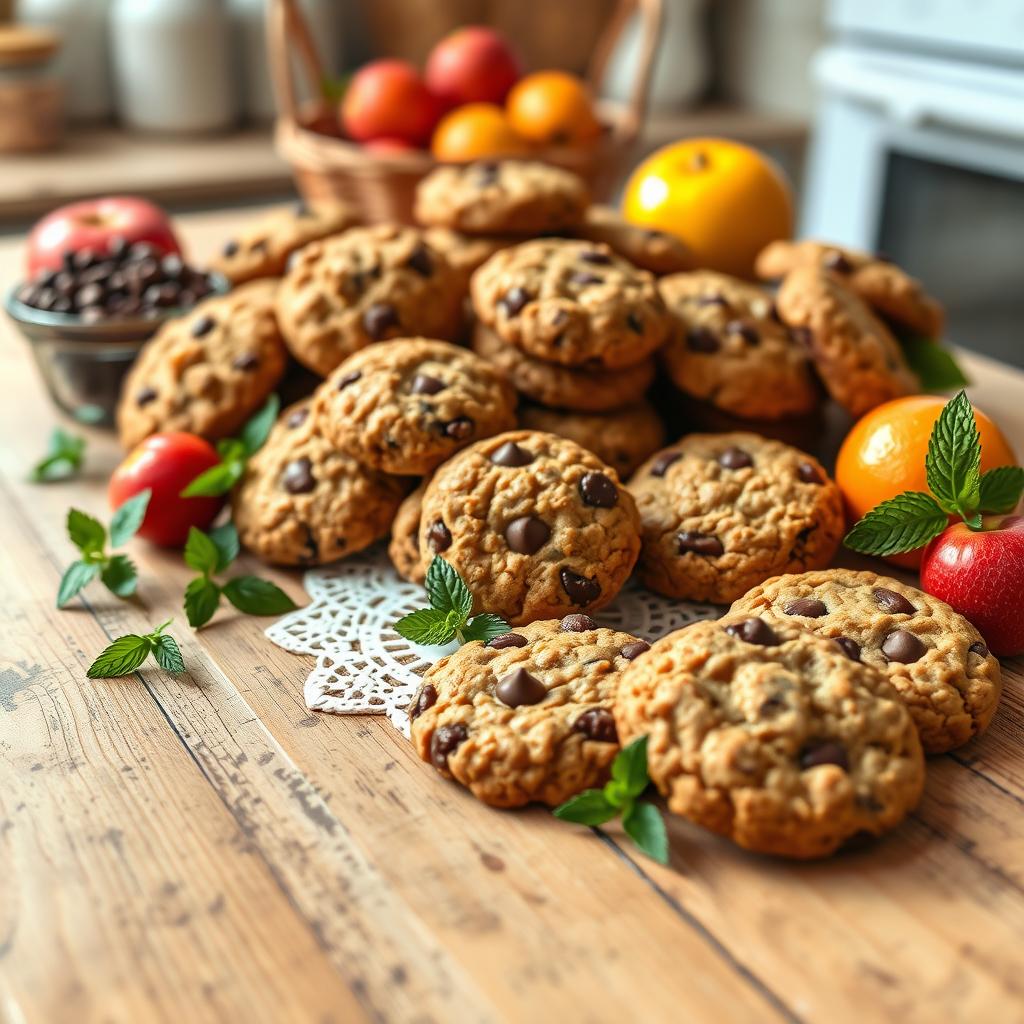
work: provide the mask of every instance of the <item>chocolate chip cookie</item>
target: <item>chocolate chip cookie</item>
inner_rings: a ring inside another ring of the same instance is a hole
[[[310,244],[299,251],[280,288],[277,304],[278,317],[286,343],[297,360],[324,377],[350,355],[374,342],[397,337],[425,336],[446,339],[456,338],[461,326],[464,279],[427,241],[418,229],[387,224],[355,229]]]
[[[849,660],[834,644],[792,623],[768,623],[756,617],[733,616],[725,620],[697,622],[662,639],[621,673],[615,704],[615,717],[622,745],[646,735],[649,776],[675,812],[754,851],[803,859],[827,856],[860,832],[876,836],[896,826],[919,800],[924,780],[924,762],[918,736],[905,706],[884,676],[869,665]]]
[[[541,162],[521,161],[501,161],[437,167],[417,187],[414,216],[423,225],[448,228],[472,235],[511,235],[526,237],[568,229],[579,223],[589,202],[588,190],[583,180],[573,173]]]
[[[663,351],[664,362],[675,385],[686,393],[734,415],[749,419],[773,420],[807,413],[820,402],[805,347],[794,341],[786,327],[775,318],[773,300],[761,287],[709,270],[664,277],[658,287],[676,322],[674,331]]]
[[[695,257],[685,244],[673,235],[653,229],[645,228],[629,223],[612,206],[592,205],[586,210],[583,221],[570,232],[575,237],[605,244],[634,265],[657,275],[671,274],[692,269],[696,264]]]
[[[186,316],[167,322],[142,349],[124,381],[116,416],[120,442],[129,449],[151,434],[162,431],[188,431],[213,441],[234,434],[271,394],[285,370],[287,355],[274,317],[274,287],[258,280],[226,295],[205,300]]]
[[[830,273],[814,267],[800,267],[789,273],[783,281],[776,298],[776,305],[781,318],[807,346],[810,356],[830,395],[855,417],[891,399],[920,392],[920,382],[907,364],[900,345],[886,326],[872,313],[867,304]]]
[[[648,402],[641,402],[606,413],[585,413],[551,409],[533,405],[526,405],[520,409],[519,420],[521,426],[528,429],[548,432],[571,439],[616,469],[622,479],[626,479],[644,460],[663,445],[665,440],[665,426],[655,409]]]
[[[404,481],[366,468],[327,441],[320,428],[323,410],[315,397],[290,406],[281,415],[264,446],[250,460],[232,499],[233,518],[242,544],[266,562],[287,565],[312,565],[330,563],[359,551],[386,534],[407,488]]]
[[[425,229],[424,236],[429,244],[444,256],[450,265],[459,272],[463,279],[465,291],[468,293],[470,279],[473,273],[495,253],[518,243],[520,239],[510,236],[473,236],[460,233],[447,228],[434,227]]]
[[[426,567],[423,563],[419,546],[419,531],[423,499],[429,479],[425,479],[401,502],[391,527],[391,535],[388,547],[388,553],[394,567],[400,576],[410,582],[423,583],[426,576]]]
[[[544,405],[585,412],[602,412],[616,409],[640,400],[652,383],[655,373],[655,365],[653,357],[618,371],[577,369],[561,366],[533,358],[500,337],[484,325],[477,323],[474,328],[472,345],[475,352],[504,372],[517,390],[526,397]]]
[[[471,283],[472,306],[478,319],[502,338],[535,358],[573,368],[613,370],[635,365],[649,357],[667,338],[671,322],[652,274],[634,267],[603,244],[552,238],[532,240],[494,254],[473,276]]]
[[[881,317],[914,334],[936,339],[942,336],[944,325],[944,311],[941,304],[925,292],[922,284],[887,259],[855,250],[816,241],[776,241],[767,246],[758,256],[756,266],[757,275],[768,280],[780,279],[798,267],[817,267],[837,276]]]
[[[942,601],[900,581],[868,572],[835,569],[780,577],[755,588],[735,602],[730,612],[761,616],[770,621],[791,621],[834,641],[851,660],[871,665],[886,674],[908,707],[927,753],[942,753],[963,744],[986,729],[1001,696],[1000,666],[973,625]]]
[[[410,710],[412,740],[421,758],[466,787],[480,800],[495,807],[516,807],[535,801],[555,806],[584,789],[604,783],[619,746],[611,706],[621,670],[649,646],[631,635],[600,627],[587,615],[575,614],[559,620],[538,621],[487,643],[471,642],[431,667]]]
[[[456,569],[474,595],[474,610],[496,613],[515,625],[583,610],[593,612],[611,601],[628,578],[640,550],[639,523],[633,499],[619,482],[616,472],[576,443],[550,434],[517,430],[478,442],[454,456],[437,469],[424,495],[418,545],[425,562],[439,554]]]
[[[711,435],[691,435],[655,455],[636,471],[629,484],[641,517],[643,538],[640,573],[644,585],[669,597],[728,604],[754,586],[779,573],[826,567],[837,550],[845,522],[839,490],[814,458],[790,446],[749,432]]]
[[[309,243],[343,231],[355,225],[358,220],[354,210],[346,204],[336,202],[311,205],[301,202],[267,212],[243,232],[225,244],[219,256],[211,260],[211,267],[235,284],[266,277],[280,277],[285,271],[291,254]]]

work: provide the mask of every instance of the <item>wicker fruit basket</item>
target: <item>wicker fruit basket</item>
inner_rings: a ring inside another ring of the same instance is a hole
[[[279,114],[275,132],[276,148],[290,164],[300,193],[309,201],[341,199],[359,208],[367,221],[392,220],[411,222],[415,189],[418,183],[437,163],[427,151],[383,155],[367,152],[363,147],[338,136],[337,107],[324,93],[325,72],[310,31],[295,0],[271,0],[268,18],[268,49]],[[644,116],[652,66],[661,25],[663,0],[619,0],[592,56],[586,79],[596,95],[608,60],[634,12],[641,16],[641,48],[631,96],[627,103],[600,103],[597,111],[604,128],[602,135],[587,147],[553,147],[537,151],[536,158],[576,171],[589,182],[597,199],[605,197],[628,160]],[[295,52],[316,98],[300,106],[291,72],[291,53]]]

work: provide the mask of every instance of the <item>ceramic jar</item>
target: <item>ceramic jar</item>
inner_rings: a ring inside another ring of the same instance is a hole
[[[53,147],[61,141],[64,123],[64,88],[54,68],[54,59],[59,50],[59,41],[55,33],[43,29],[19,25],[15,26],[0,26],[0,153],[37,151]]]

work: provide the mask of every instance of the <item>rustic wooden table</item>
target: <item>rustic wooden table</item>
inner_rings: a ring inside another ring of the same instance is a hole
[[[0,323],[0,482],[5,510],[0,519],[0,759],[0,1019],[7,1022],[294,1021],[799,1021],[1000,1022],[1024,1020],[1024,672],[1020,661],[1006,664],[1004,700],[988,735],[951,755],[932,759],[922,805],[893,835],[873,846],[820,863],[796,864],[749,855],[676,819],[670,823],[671,865],[666,870],[636,854],[615,826],[599,835],[555,821],[545,809],[497,813],[437,777],[383,719],[311,716],[301,698],[307,660],[278,650],[262,636],[263,621],[224,614],[197,636],[188,629],[179,606],[188,572],[176,556],[133,543],[141,574],[139,599],[121,603],[96,587],[62,613],[53,608],[60,572],[73,556],[62,525],[69,504],[106,516],[104,482],[120,455],[109,435],[91,435],[86,475],[74,484],[32,486],[25,477],[56,419],[20,339]],[[175,679],[150,666],[122,681],[87,681],[85,668],[111,638],[173,617],[189,672]],[[972,395],[1024,449],[1024,373],[971,357]],[[184,218],[194,253],[208,252],[242,222],[238,212]],[[10,241],[0,246],[0,280],[5,288],[18,273],[20,252]],[[297,600],[304,598],[298,574],[272,574]]]

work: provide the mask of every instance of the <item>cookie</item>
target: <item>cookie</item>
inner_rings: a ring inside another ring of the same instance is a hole
[[[568,229],[579,223],[589,202],[588,190],[583,180],[573,173],[541,162],[519,161],[502,161],[438,167],[423,179],[417,187],[414,216],[420,224],[448,228],[471,235],[511,235],[526,237]]]
[[[242,544],[265,562],[287,565],[323,565],[353,554],[386,535],[407,487],[402,480],[368,469],[327,442],[320,428],[322,410],[316,398],[294,404],[283,412],[264,446],[250,459],[232,498],[233,519]]]
[[[900,581],[868,572],[837,569],[778,577],[758,586],[734,603],[732,613],[760,616],[770,621],[790,621],[836,642],[851,659],[877,668],[887,676],[909,708],[926,753],[941,753],[962,745],[988,727],[1001,695],[1000,663],[989,652],[978,630],[942,601]]]
[[[619,371],[576,369],[557,365],[533,358],[505,341],[488,328],[479,323],[474,326],[472,345],[475,352],[499,368],[521,394],[544,405],[584,412],[605,412],[639,401],[650,387],[655,375],[655,363],[652,357]]]
[[[667,339],[671,322],[652,275],[631,265],[604,245],[576,240],[550,238],[530,241],[496,253],[473,275],[470,287],[475,316],[503,339],[537,359],[574,368],[618,369],[641,363]]]
[[[323,428],[327,437],[342,450],[368,466],[399,475],[425,475],[457,450],[473,442],[516,426],[516,393],[502,373],[477,355],[446,342],[420,338],[399,340],[365,349],[343,362],[323,386],[325,413]]]
[[[648,773],[672,811],[753,851],[803,859],[827,856],[860,832],[876,836],[896,826],[917,803],[924,783],[924,760],[914,724],[895,691],[881,673],[867,665],[849,660],[835,645],[791,623],[771,625],[755,617],[734,616],[724,620],[699,622],[663,638],[622,672],[615,702],[615,719],[623,746],[646,735]]]
[[[636,266],[657,275],[671,274],[692,269],[696,264],[694,255],[682,241],[668,233],[631,224],[612,207],[603,205],[591,205],[586,211],[582,222],[572,230],[573,237],[604,244]]]
[[[432,247],[418,229],[387,224],[355,229],[311,244],[299,251],[280,287],[277,303],[278,317],[286,343],[297,360],[321,376],[326,376],[348,356],[376,341],[399,337],[423,336],[448,339],[456,337],[461,327],[464,278]]]
[[[462,275],[465,290],[468,292],[470,277],[489,258],[502,249],[519,243],[519,239],[511,236],[472,236],[441,227],[425,228],[424,237],[432,247],[443,255],[450,265]]]
[[[640,576],[646,586],[668,597],[727,604],[766,579],[784,572],[826,567],[835,554],[845,526],[840,492],[816,459],[790,446],[751,433],[737,432],[718,435],[691,435],[655,455],[636,471],[629,485],[641,516],[643,539]]]
[[[645,459],[665,443],[665,426],[653,407],[645,401],[607,413],[586,413],[549,409],[534,405],[526,405],[520,409],[519,420],[521,427],[551,433],[568,438],[595,454],[604,462],[616,469],[622,479],[626,479]]]
[[[815,267],[800,267],[786,276],[777,294],[776,305],[781,319],[805,341],[816,369],[832,398],[856,417],[891,399],[920,392],[920,382],[908,366],[900,346],[887,327],[872,313],[867,304],[832,275]]]
[[[419,545],[419,531],[423,499],[429,480],[424,480],[404,499],[398,509],[391,527],[391,535],[388,547],[388,554],[395,569],[402,578],[414,583],[423,583],[426,576],[426,567],[421,556]]]
[[[881,317],[914,334],[936,339],[941,337],[944,329],[944,311],[942,305],[925,291],[921,283],[887,259],[851,249],[816,241],[774,241],[759,254],[756,264],[756,274],[766,280],[780,279],[798,267],[818,267],[837,276]]]
[[[339,202],[309,205],[301,202],[267,212],[236,237],[226,242],[219,256],[211,260],[210,266],[234,284],[267,277],[278,277],[284,274],[291,254],[309,243],[343,231],[357,223],[358,219],[351,207]]]
[[[412,741],[421,758],[468,789],[480,800],[495,807],[518,807],[534,801],[556,806],[582,790],[605,783],[618,746],[611,706],[621,671],[649,646],[631,635],[599,627],[589,616],[576,614],[559,620],[538,621],[484,644],[472,641],[430,668],[410,709]]]
[[[620,483],[616,472],[576,443],[550,434],[517,430],[478,442],[454,456],[437,469],[424,495],[418,546],[425,561],[439,554],[455,568],[474,595],[474,610],[496,613],[515,625],[583,610],[593,612],[611,601],[628,578],[640,550],[639,523],[633,499]]]
[[[709,270],[665,276],[659,284],[660,292],[675,320],[675,329],[663,352],[664,362],[675,385],[686,393],[742,418],[772,420],[805,414],[819,404],[819,396],[805,348],[793,340],[787,328],[775,318],[773,300],[761,287]]]
[[[121,445],[130,449],[150,435],[162,431],[187,431],[214,441],[234,434],[265,401],[285,371],[287,356],[273,311],[274,285],[259,281],[202,302],[186,315],[167,322],[143,348],[124,380],[116,417]]]

